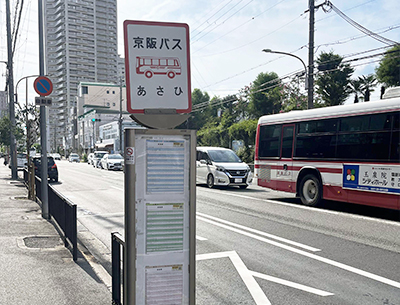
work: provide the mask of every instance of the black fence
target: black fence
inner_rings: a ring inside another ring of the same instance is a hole
[[[48,197],[49,213],[55,221],[59,228],[61,232],[62,238],[66,247],[70,246],[74,262],[77,261],[78,248],[77,247],[77,206],[71,202],[71,201],[56,190],[48,183]],[[35,186],[36,196],[42,203],[41,188],[41,179],[35,176]],[[28,172],[25,168],[24,173],[24,180],[27,185],[28,182]]]
[[[121,292],[123,275],[121,265],[121,252],[122,254],[124,249],[125,243],[122,237],[119,233],[111,233],[111,238],[112,242],[111,246],[112,266],[112,305],[122,305],[122,294]]]

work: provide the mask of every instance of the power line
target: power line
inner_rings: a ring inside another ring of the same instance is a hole
[[[252,21],[261,15],[277,6],[278,5],[287,0],[281,0],[274,5],[268,8],[259,14],[255,16],[243,23],[221,36],[198,49],[194,52],[192,53],[194,54],[203,49],[209,45],[222,38],[238,29],[242,27],[246,24]],[[218,53],[210,55],[206,55],[208,56],[217,55],[229,52],[248,45],[253,43],[265,37],[265,35],[260,38],[254,41],[241,46],[233,49]],[[299,18],[300,17],[296,17],[294,20],[286,24],[280,28],[266,35],[269,35],[282,28],[286,26]]]
[[[238,13],[240,11],[250,4],[250,3],[254,1],[255,0],[251,0],[243,6],[227,18],[224,20],[219,24],[218,24],[210,31],[206,33],[202,36],[193,42],[193,44],[200,40],[202,38],[210,33],[217,28],[223,24],[228,20]],[[234,7],[229,10],[224,14],[218,18],[215,22],[217,21],[230,11],[232,9],[237,6],[237,5],[243,1],[244,0],[241,0],[241,1],[234,6]],[[211,26],[210,24],[209,26]]]
[[[202,23],[193,30],[191,31],[194,32],[198,29],[204,24],[206,23],[213,17],[221,11],[233,1],[234,0],[230,0],[229,2],[225,4],[222,8],[217,11]],[[198,33],[192,36],[192,39],[202,32],[202,31],[206,30],[204,29],[202,30]]]
[[[334,11],[342,18],[351,25],[360,31],[366,34],[372,38],[376,40],[389,45],[398,44],[397,42],[393,41],[373,32],[364,27],[350,18],[341,11],[328,0],[327,2],[326,0],[326,5],[328,6]]]

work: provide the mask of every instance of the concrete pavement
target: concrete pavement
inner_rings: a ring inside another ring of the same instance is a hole
[[[79,252],[78,261],[75,263],[69,250],[65,248],[59,235],[52,223],[42,218],[39,205],[35,202],[27,199],[27,190],[23,184],[23,180],[11,180],[11,170],[0,161],[0,304],[58,305],[65,304],[71,305],[88,304],[111,304],[111,293],[92,269],[85,257]]]

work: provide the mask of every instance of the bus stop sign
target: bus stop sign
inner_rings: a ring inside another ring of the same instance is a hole
[[[142,21],[133,21],[125,20],[124,25],[125,57],[126,76],[127,106],[128,112],[135,114],[160,113],[172,111],[178,114],[191,113],[190,57],[189,52],[189,28],[187,24],[179,23],[152,22]]]

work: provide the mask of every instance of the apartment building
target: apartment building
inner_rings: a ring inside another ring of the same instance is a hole
[[[49,140],[50,144],[49,151],[56,151],[59,146],[69,150],[72,146],[76,128],[78,85],[83,82],[119,83],[118,68],[117,37],[117,4],[115,0],[45,0],[46,59],[47,73],[53,83],[52,106],[49,110]]]

